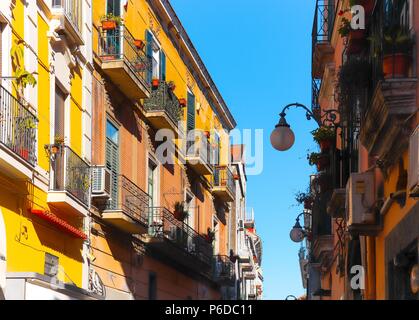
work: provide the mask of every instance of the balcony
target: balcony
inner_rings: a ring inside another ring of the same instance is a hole
[[[218,256],[214,256],[214,260],[213,275],[214,281],[221,285],[229,286],[233,286],[235,281],[234,276],[235,274],[234,265],[231,261],[229,257],[225,256],[217,255]]]
[[[332,196],[327,206],[327,213],[333,218],[345,218],[346,189],[342,188],[338,189],[334,189]]]
[[[65,34],[70,41],[76,45],[80,46],[84,44],[82,30],[83,13],[82,6],[82,0],[52,0],[52,11],[53,19],[57,21],[59,25],[56,25],[55,30],[58,34]]]
[[[321,79],[326,64],[333,61],[334,48],[331,43],[335,19],[335,10],[334,1],[328,0],[317,0],[315,11],[312,34],[312,73],[314,78]]]
[[[121,26],[114,30],[106,31],[101,29],[99,36],[99,55],[101,62],[101,67],[104,72],[119,89],[124,94],[130,99],[138,101],[138,100],[150,97],[151,89],[150,84],[147,80],[147,74],[152,66],[143,49],[138,48],[135,44],[135,39],[126,27]]]
[[[213,178],[213,186],[212,193],[217,197],[223,201],[228,202],[233,202],[235,198],[236,189],[234,180],[233,175],[230,169],[226,166],[219,166],[215,168]]]
[[[181,119],[182,109],[178,99],[165,81],[161,81],[158,87],[152,89],[150,98],[144,100],[145,115],[155,129],[168,129],[173,131],[175,137],[178,137],[182,130],[179,126],[179,122]]]
[[[317,261],[323,266],[327,266],[330,265],[334,250],[333,235],[320,235],[322,236],[317,236],[315,240],[314,241],[312,250],[313,258]]]
[[[212,150],[211,145],[208,141],[207,138],[201,135],[194,141],[187,141],[186,160],[187,164],[199,175],[207,175],[212,174],[213,170],[212,163]]]
[[[188,225],[182,222],[177,220],[171,212],[164,208],[150,208],[149,215],[149,232],[144,238],[144,242],[154,251],[173,261],[178,265],[201,274],[206,274],[211,271],[213,252],[212,244]]]
[[[37,119],[33,113],[15,98],[4,88],[0,85],[0,171],[5,173],[12,177],[20,179],[27,179],[32,177],[32,172],[36,162],[36,135]]]
[[[410,133],[406,128],[405,122],[417,111],[417,94],[416,90],[417,86],[417,80],[413,78],[408,78],[398,79],[397,78],[383,80],[378,83],[372,98],[371,104],[365,115],[364,124],[361,128],[360,135],[360,139],[363,144],[371,155],[376,156],[381,160],[384,167],[388,166],[395,163],[402,152],[407,149],[409,140]]]
[[[110,199],[105,210],[102,213],[102,219],[107,222],[113,225],[122,231],[131,234],[142,234],[147,233],[148,217],[149,195],[123,175],[119,175],[117,184],[118,192],[117,199]]]
[[[47,198],[47,202],[62,211],[74,215],[81,215],[86,216],[88,212],[88,208],[90,204],[90,193],[91,179],[90,166],[68,146],[60,146],[57,153],[51,153],[50,170],[50,189]]]

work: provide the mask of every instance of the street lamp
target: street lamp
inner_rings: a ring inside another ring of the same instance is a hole
[[[305,239],[308,234],[306,230],[304,230],[300,223],[300,218],[302,215],[309,214],[304,212],[297,216],[295,225],[294,226],[291,230],[290,233],[290,237],[293,242],[300,243]]]
[[[292,107],[303,108],[306,112],[306,119],[309,120],[314,119],[320,128],[322,125],[337,126],[336,122],[337,118],[338,110],[332,109],[323,111],[322,121],[317,119],[312,111],[304,105],[299,103],[293,103],[286,105],[280,114],[280,118],[279,122],[271,134],[270,139],[271,144],[276,150],[281,151],[286,151],[290,149],[293,145],[295,141],[295,136],[290,126],[285,119],[286,115],[286,111]]]

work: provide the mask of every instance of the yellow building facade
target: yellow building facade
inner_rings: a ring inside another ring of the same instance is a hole
[[[81,288],[87,288],[87,273],[84,269],[86,232],[84,228],[89,206],[90,148],[91,122],[91,78],[92,66],[90,21],[91,17],[90,1],[17,1],[2,1],[0,12],[1,34],[1,70],[0,177],[1,181],[0,202],[0,218],[4,227],[0,232],[5,268],[3,292],[6,298],[16,299],[45,298],[90,298]],[[61,290],[55,289],[51,284],[61,285]],[[79,187],[84,181],[85,187]]]

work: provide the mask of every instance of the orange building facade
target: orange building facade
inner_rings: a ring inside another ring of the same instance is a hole
[[[91,289],[107,299],[210,299],[230,298],[222,295],[221,287],[231,284],[234,270],[229,257],[229,218],[235,194],[235,185],[230,168],[230,150],[228,132],[235,127],[235,122],[182,25],[168,1],[109,1],[95,0],[93,4],[93,56],[95,69],[93,74],[92,145],[93,180],[89,264]],[[221,266],[227,273],[214,272],[214,264]]]
[[[334,300],[347,299],[399,299],[414,300],[418,299],[417,277],[418,273],[419,208],[418,201],[418,140],[417,67],[418,55],[416,47],[419,24],[419,4],[415,1],[331,1],[317,1],[313,29],[313,92],[312,109],[322,127],[332,128],[336,135],[330,148],[320,144],[320,156],[329,160],[310,180],[310,192],[313,201],[305,210],[307,237],[307,252],[300,254],[303,278],[306,283],[308,299]],[[358,29],[360,21],[355,19],[361,14],[365,17],[365,26]],[[362,6],[361,11],[359,7],[349,7],[354,4]],[[352,27],[347,24],[355,21]]]

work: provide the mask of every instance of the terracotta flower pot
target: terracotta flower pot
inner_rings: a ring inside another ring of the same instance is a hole
[[[57,154],[59,151],[59,147],[58,145],[55,145],[51,146],[51,153],[53,154]]]
[[[158,79],[153,79],[152,82],[152,86],[156,88],[159,86],[160,82],[160,80]]]
[[[333,141],[331,140],[321,140],[320,142],[319,140],[319,145],[322,152],[326,152],[329,151],[332,146]]]
[[[408,75],[410,64],[410,56],[406,54],[400,53],[396,53],[391,55],[385,55],[383,61],[383,68],[384,78],[388,79],[389,78],[406,78]]]
[[[312,208],[312,203],[313,203],[312,199],[306,199],[304,202],[304,209],[309,210],[313,209]]]
[[[234,174],[236,175],[233,175],[234,180],[239,180],[240,176],[238,174]]]
[[[366,46],[367,40],[366,42],[365,34],[365,30],[351,30],[349,34],[348,41],[348,53],[351,54],[357,54],[361,52]]]
[[[179,101],[180,105],[184,107],[185,105],[186,107],[186,99],[184,98],[180,98]]]
[[[317,168],[318,171],[322,171],[326,169],[329,165],[330,164],[330,160],[329,157],[325,156],[320,156],[316,164]]]
[[[116,21],[112,20],[105,20],[103,21],[102,22],[102,29],[105,30],[112,30],[116,29],[117,26]]]
[[[136,39],[135,41],[134,39],[134,44],[137,49],[142,50],[144,49],[145,44],[142,40],[138,39]]]
[[[29,150],[27,149],[22,149],[20,152],[20,154],[22,157],[23,158],[26,160],[29,160]]]

